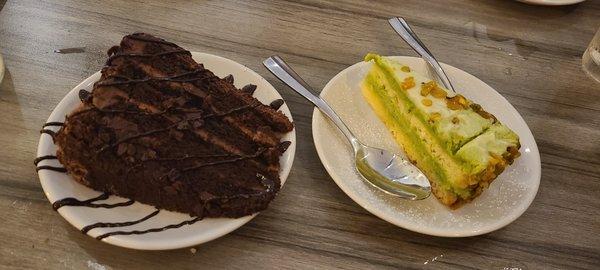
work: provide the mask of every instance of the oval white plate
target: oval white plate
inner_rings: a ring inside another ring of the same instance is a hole
[[[118,235],[105,237],[102,241],[115,245],[134,249],[159,250],[181,248],[199,244],[218,238],[240,227],[256,216],[256,214],[235,219],[223,218],[215,218],[205,219],[190,225],[164,231],[139,235]],[[233,74],[236,87],[240,88],[249,83],[258,85],[254,95],[257,99],[266,104],[281,97],[277,91],[263,78],[255,72],[240,64],[225,58],[209,54],[193,52],[192,55],[195,61],[201,63],[219,77],[223,77],[229,74]],[[57,211],[69,222],[78,229],[97,222],[120,222],[137,220],[155,211],[155,207],[137,202],[130,206],[109,209],[65,206]],[[41,184],[50,203],[68,197],[72,197],[82,200],[96,197],[101,194],[76,182],[66,174],[47,170],[38,171]],[[95,228],[87,233],[93,238],[108,232],[120,230],[124,231],[143,230],[154,228],[158,228],[192,219],[189,215],[185,214],[161,210],[159,214],[141,223],[132,226],[113,228]],[[65,115],[79,105],[78,90],[83,89],[91,91],[93,85],[100,77],[100,72],[97,72],[72,89],[61,101],[53,111],[46,122],[56,121],[63,122]],[[281,184],[283,185],[290,171],[295,153],[296,141],[295,129],[284,136],[283,140],[291,141],[291,145],[280,159],[281,170],[280,174]],[[50,135],[42,134],[38,146],[37,156],[55,155],[56,148]],[[111,195],[109,199],[99,203],[111,203],[127,201],[127,199]],[[37,165],[62,166],[55,160],[44,160]],[[291,121],[292,119],[289,109],[285,103],[280,109]],[[56,131],[59,127],[46,127],[50,129]]]
[[[565,5],[570,5],[580,3],[586,0],[517,0],[517,1],[529,4],[540,5],[556,6]]]
[[[451,210],[439,203],[433,196],[421,201],[409,201],[385,194],[364,181],[355,170],[350,146],[337,129],[316,109],[313,114],[313,136],[318,154],[325,168],[339,187],[356,202],[371,213],[393,224],[413,231],[436,236],[461,237],[483,234],[501,228],[518,218],[528,207],[536,195],[540,180],[541,166],[538,149],[531,132],[521,116],[508,101],[488,85],[470,74],[448,65],[442,64],[458,92],[478,103],[517,133],[520,137],[522,156],[493,182],[490,188],[472,202],[457,210]],[[322,90],[321,95],[336,111],[358,138],[367,145],[401,152],[389,132],[377,117],[363,98],[360,89],[360,82],[370,67],[371,63],[360,62],[339,73]],[[394,57],[418,72],[428,74],[425,64],[420,58],[410,57]]]

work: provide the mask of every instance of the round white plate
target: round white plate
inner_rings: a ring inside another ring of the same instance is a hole
[[[199,244],[218,238],[240,227],[256,216],[256,214],[235,219],[225,218],[213,218],[205,219],[195,223],[164,231],[137,235],[118,235],[105,237],[102,241],[115,245],[134,249],[159,250],[181,248]],[[192,57],[221,78],[231,73],[234,77],[235,85],[239,88],[251,83],[258,86],[253,96],[265,104],[281,97],[277,91],[263,78],[255,72],[240,64],[225,58],[209,54],[193,52]],[[109,209],[66,206],[61,208],[57,211],[69,222],[78,229],[97,222],[120,222],[137,220],[155,211],[155,207],[137,202],[130,206]],[[49,201],[53,202],[68,197],[72,197],[82,200],[97,197],[100,193],[78,183],[64,173],[47,170],[38,171],[41,184]],[[120,230],[124,231],[143,230],[158,228],[192,219],[189,215],[185,214],[161,210],[159,214],[141,223],[132,226],[113,228],[95,228],[88,232],[92,238],[108,232]],[[72,89],[61,101],[51,114],[47,122],[64,121],[65,115],[79,105],[78,90],[83,89],[91,91],[93,85],[100,77],[100,72],[97,72]],[[292,143],[280,159],[280,177],[282,186],[290,171],[293,161],[296,145],[296,137],[294,129],[282,138]],[[57,149],[50,136],[42,133],[38,147],[37,156],[55,155]],[[111,203],[127,201],[127,199],[111,195],[107,200],[98,203]],[[44,160],[37,165],[62,166],[55,160]],[[280,109],[291,121],[292,119],[289,109],[285,103]],[[50,129],[56,131],[59,127],[46,127]]]
[[[540,5],[556,6],[565,5],[570,5],[580,3],[586,0],[517,0],[517,1],[529,4]]]
[[[501,228],[518,218],[528,207],[536,195],[540,180],[541,166],[539,152],[531,132],[521,116],[508,101],[488,85],[470,74],[448,65],[442,64],[458,92],[478,103],[517,133],[520,137],[522,155],[493,182],[490,188],[472,202],[456,210],[451,210],[437,201],[433,195],[423,201],[409,201],[385,194],[364,181],[357,172],[354,166],[351,149],[345,138],[319,111],[315,109],[312,122],[313,136],[318,154],[325,168],[339,187],[356,202],[371,213],[395,225],[417,232],[436,236],[461,237],[483,234]],[[322,89],[321,96],[328,102],[360,140],[368,145],[402,153],[390,133],[364,100],[360,90],[360,82],[370,67],[372,63],[360,62],[339,73]],[[428,74],[425,64],[420,58],[410,57],[393,57],[418,72]]]

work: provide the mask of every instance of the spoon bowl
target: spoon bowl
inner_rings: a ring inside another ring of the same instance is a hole
[[[355,153],[355,159],[356,167],[359,172],[370,184],[391,195],[398,195],[401,197],[412,200],[419,200],[427,198],[431,193],[431,188],[428,180],[422,172],[407,160],[394,153],[381,149],[367,146],[361,144]]]

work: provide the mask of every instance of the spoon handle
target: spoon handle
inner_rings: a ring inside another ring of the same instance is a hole
[[[388,20],[389,23],[396,32],[431,66],[445,87],[446,88],[455,92],[454,88],[446,74],[438,62],[433,55],[415,33],[404,19],[400,17],[395,17]]]
[[[312,93],[308,85],[285,61],[278,56],[275,55],[270,57],[263,61],[263,64],[270,72],[295,91],[311,102],[317,107],[335,124],[351,143],[355,150],[358,144],[358,141],[354,135],[343,122],[339,116],[335,112],[325,101],[318,96]]]

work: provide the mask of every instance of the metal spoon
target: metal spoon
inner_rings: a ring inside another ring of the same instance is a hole
[[[428,63],[442,83],[446,88],[454,92],[455,90],[449,79],[444,71],[441,66],[432,54],[414,32],[408,24],[403,18],[399,17],[389,18],[388,22],[392,27],[402,38],[405,41]]]
[[[403,198],[413,200],[418,200],[427,198],[431,193],[430,183],[420,170],[408,161],[397,155],[386,150],[370,147],[363,144],[358,140],[329,105],[322,99],[311,92],[310,88],[304,80],[289,66],[279,56],[273,56],[263,61],[264,66],[277,77],[291,88],[311,102],[317,107],[334,123],[350,142],[354,151],[355,162],[357,170],[367,182],[387,193],[393,195]]]

